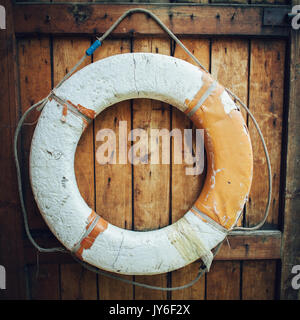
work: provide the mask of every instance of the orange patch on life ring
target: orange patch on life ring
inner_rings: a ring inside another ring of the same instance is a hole
[[[252,162],[252,151],[250,138],[248,134],[244,129],[244,120],[240,111],[232,109],[227,113],[221,97],[225,89],[218,83],[216,87],[190,118],[197,128],[204,128],[204,138],[207,157],[207,177],[201,193],[194,205],[197,209],[225,228],[230,229],[237,221],[238,214],[242,211],[245,201],[245,194],[248,194],[251,186],[253,165]]]
[[[90,109],[87,108],[79,104],[77,105],[74,104],[69,100],[66,101],[75,108],[81,113],[90,119],[94,119],[96,116],[96,112],[94,110]]]
[[[106,230],[108,226],[108,222],[104,219],[101,217],[99,217],[97,222],[95,226],[93,228],[88,235],[81,240],[79,249],[76,252],[76,256],[82,259],[82,254],[84,250],[91,248],[91,247],[98,236],[98,235]],[[86,226],[86,230],[90,229],[89,228],[98,216],[94,211],[92,211],[88,218],[88,225]]]

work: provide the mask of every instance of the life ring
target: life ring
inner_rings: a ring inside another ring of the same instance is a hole
[[[211,250],[224,240],[228,231],[235,225],[242,211],[248,195],[252,181],[253,159],[251,143],[247,128],[240,111],[225,89],[209,75],[197,67],[180,59],[159,54],[141,53],[129,53],[113,56],[93,63],[80,70],[54,91],[44,107],[36,127],[32,141],[30,156],[30,178],[35,199],[42,215],[48,226],[62,244],[84,261],[94,266],[105,270],[123,274],[157,274],[176,270],[200,258],[209,267],[212,260]],[[191,118],[197,127],[204,128],[205,142],[207,157],[207,176],[202,192],[192,208],[179,220],[171,225],[157,230],[141,232],[122,229],[111,224],[94,212],[86,203],[81,196],[77,186],[74,169],[74,157],[78,141],[88,122],[109,106],[121,101],[135,98],[149,98],[159,100],[175,106]]]

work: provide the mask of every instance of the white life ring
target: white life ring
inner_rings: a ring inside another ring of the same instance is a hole
[[[42,215],[50,229],[64,246],[86,262],[101,269],[123,274],[157,274],[175,270],[201,258],[208,268],[212,260],[211,250],[224,240],[228,230],[236,223],[243,209],[251,186],[253,161],[250,138],[241,113],[226,91],[206,73],[197,67],[182,60],[164,55],[145,53],[130,53],[110,57],[89,65],[79,71],[57,88],[44,107],[35,130],[31,146],[30,161],[30,178],[35,199]],[[90,208],[82,198],[77,186],[74,169],[74,157],[78,141],[89,120],[95,117],[107,107],[121,101],[135,98],[148,98],[160,100],[176,107],[190,116],[196,125],[204,129],[207,158],[207,176],[202,192],[193,207],[179,220],[173,224],[158,230],[143,232],[132,231],[119,228],[107,222]]]

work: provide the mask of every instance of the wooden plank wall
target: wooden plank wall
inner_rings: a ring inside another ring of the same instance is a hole
[[[139,165],[123,164],[102,166],[97,163],[96,152],[101,143],[97,140],[97,132],[102,128],[110,128],[118,132],[119,121],[127,121],[127,128],[142,128],[146,130],[153,128],[191,128],[192,124],[181,112],[161,102],[141,99],[119,103],[99,115],[82,136],[76,154],[75,166],[79,189],[87,203],[112,224],[129,229],[144,230],[162,227],[179,219],[193,203],[199,195],[205,174],[196,177],[184,175],[185,165]],[[184,43],[221,83],[234,91],[253,111],[262,129],[271,157],[273,172],[273,194],[271,213],[264,228],[278,229],[282,218],[279,214],[280,208],[281,172],[282,117],[284,105],[286,41],[281,39],[195,38],[184,39]],[[31,299],[206,299],[278,299],[278,260],[250,261],[214,261],[210,272],[191,288],[171,293],[149,290],[115,281],[95,274],[74,263],[26,265],[26,298]],[[45,96],[49,91],[80,58],[93,39],[89,38],[44,36],[17,39],[17,52],[20,104],[19,115],[32,104]],[[188,56],[168,38],[108,39],[87,63],[93,62],[115,54],[129,52],[151,52],[170,55],[192,62]],[[261,218],[266,202],[266,167],[261,145],[252,124],[245,115],[251,135],[254,153],[254,179],[249,200],[241,225],[252,226]],[[30,213],[29,221],[34,233],[41,235],[47,228],[34,203],[26,170],[28,166],[28,152],[34,126],[26,126],[22,133],[22,143],[27,205]],[[125,277],[154,285],[164,286],[168,285],[177,286],[190,281],[196,274],[198,264],[194,264],[166,275]],[[27,121],[34,122],[37,114]],[[244,3],[248,1],[240,0],[235,2]],[[286,4],[283,0],[274,2]],[[271,0],[263,2],[275,3]]]
[[[300,204],[300,177],[298,168],[300,156],[300,138],[299,134],[300,122],[299,112],[300,112],[300,51],[300,33],[295,30],[291,32],[290,51],[290,63],[289,67],[290,73],[289,103],[288,120],[289,125],[288,130],[288,137],[286,145],[286,151],[287,155],[286,168],[285,203],[284,212],[284,235],[282,243],[282,249],[285,254],[282,258],[281,299],[300,299],[300,291],[292,288],[290,284],[291,278],[295,275],[291,272],[294,265],[300,264],[300,240],[299,236],[300,224],[300,219],[298,219],[298,215]],[[291,5],[300,5],[300,0],[293,0]]]

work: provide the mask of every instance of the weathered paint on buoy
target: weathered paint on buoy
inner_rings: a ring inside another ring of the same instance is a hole
[[[226,91],[206,73],[194,66],[182,60],[164,55],[145,53],[132,53],[112,56],[89,65],[79,71],[57,88],[45,106],[39,119],[32,141],[30,157],[30,176],[35,199],[43,217],[51,230],[66,248],[72,251],[84,261],[104,270],[125,274],[159,274],[180,268],[200,258],[209,267],[213,257],[211,250],[224,240],[228,230],[235,224],[241,213],[250,189],[252,178],[252,150],[249,136],[242,115]],[[138,232],[122,229],[112,225],[91,210],[82,198],[77,186],[74,170],[74,157],[78,141],[88,122],[109,106],[121,101],[136,98],[148,98],[160,100],[176,107],[189,115],[196,125],[205,130],[205,143],[208,161],[207,179],[200,196],[193,207],[176,223],[158,230],[143,232]]]

